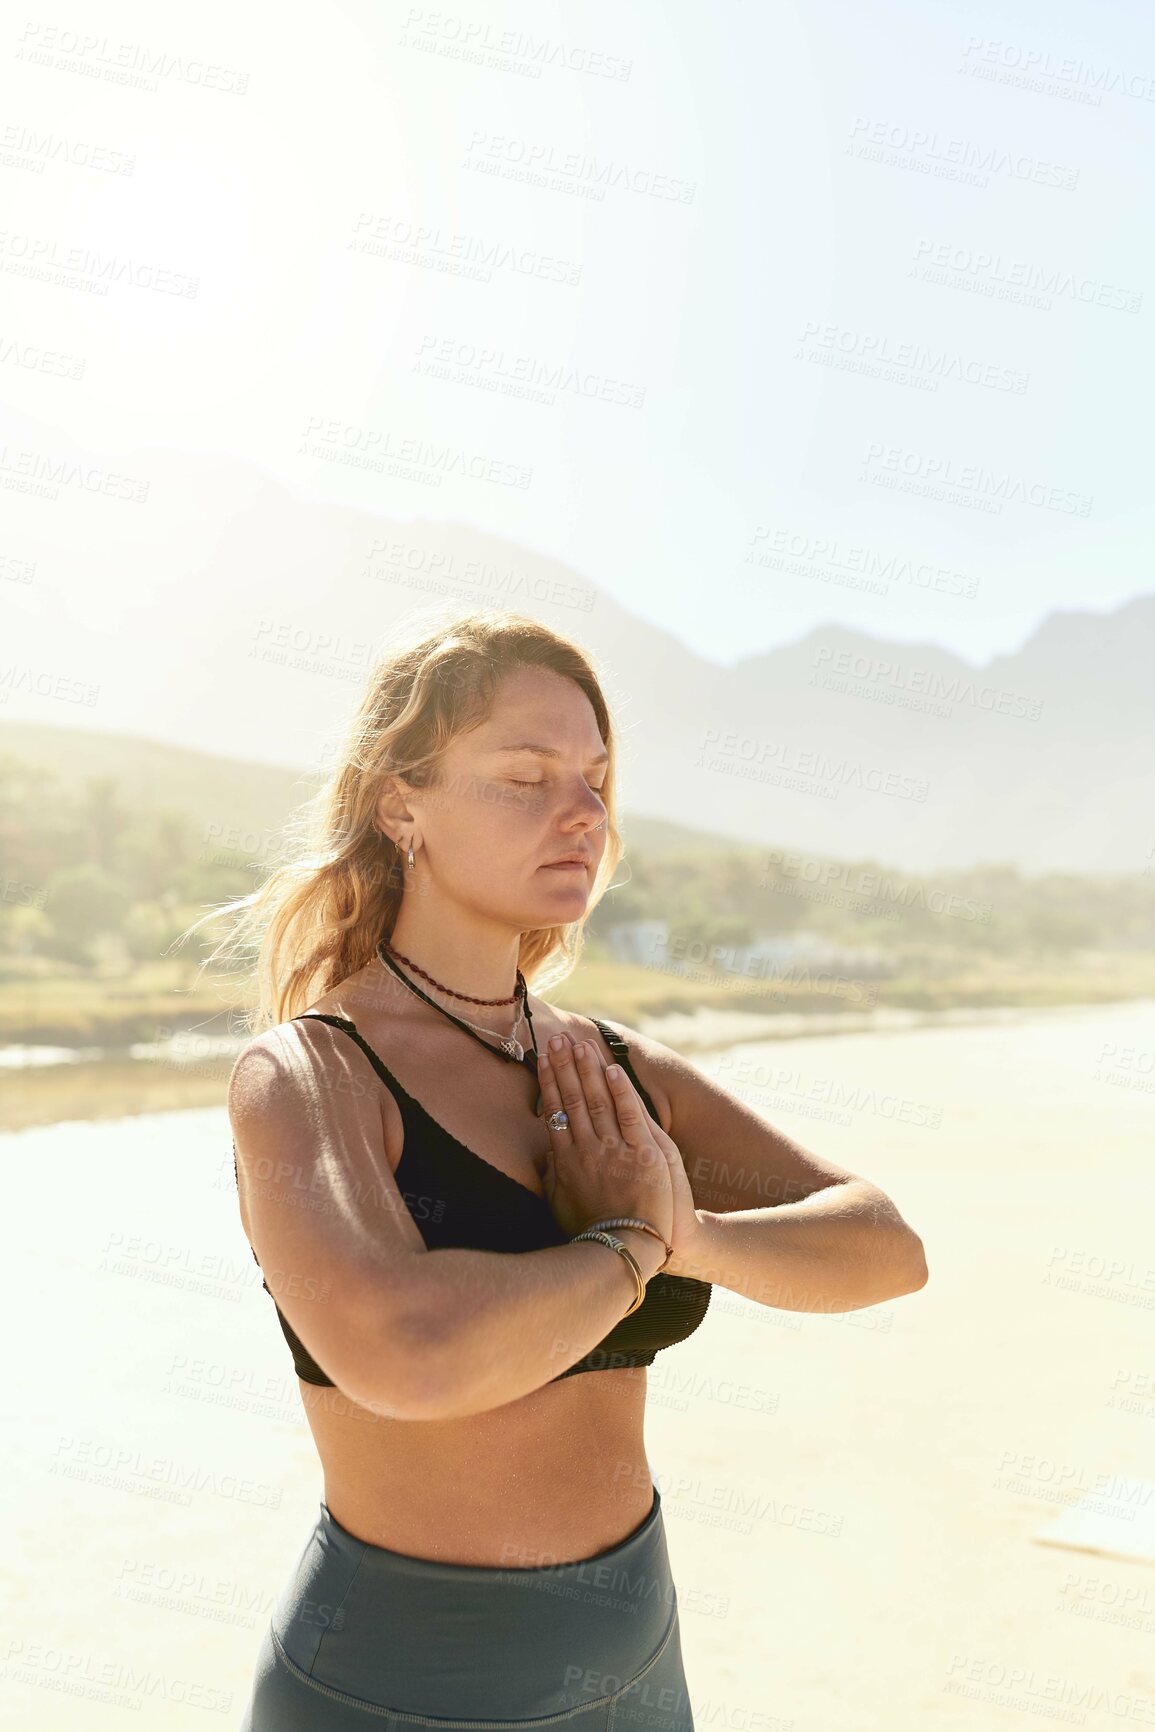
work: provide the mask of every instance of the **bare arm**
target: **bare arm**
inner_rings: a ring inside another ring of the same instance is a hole
[[[796,1202],[768,1208],[717,1213],[699,1208],[701,1227],[681,1272],[723,1286],[769,1307],[798,1311],[843,1312],[862,1309],[917,1290],[927,1283],[927,1269],[921,1241],[906,1224],[886,1194],[866,1181],[856,1178],[821,1189]]]
[[[428,1250],[393,1175],[401,1150],[386,1150],[381,1084],[360,1051],[326,1023],[269,1030],[243,1049],[230,1078],[228,1107],[235,1139],[243,1223],[270,1289],[294,1331],[337,1387],[358,1405],[397,1419],[441,1419],[488,1411],[539,1388],[598,1344],[626,1312],[637,1289],[624,1259],[597,1241],[510,1254],[464,1249]],[[646,1232],[620,1228],[647,1281],[664,1256],[661,1244]]]
[[[886,1193],[865,1177],[805,1149],[734,1093],[664,1044],[626,1028],[639,1071],[652,1085],[656,1104],[666,1106],[668,1133],[679,1149],[693,1196],[698,1227],[684,1237],[666,1272],[712,1282],[771,1307],[798,1311],[847,1312],[920,1290],[929,1279],[923,1242]],[[721,1074],[741,1080],[740,1067],[723,1059]]]
[[[598,1345],[624,1315],[636,1295],[636,1283],[623,1257],[595,1240],[521,1253],[503,1254],[463,1249],[444,1249],[429,1253],[419,1275],[428,1288],[427,1319],[428,1389],[423,1418],[457,1418],[499,1407],[543,1386]],[[665,1254],[662,1244],[650,1234],[631,1228],[616,1228],[615,1232],[635,1255],[645,1282],[655,1273]]]

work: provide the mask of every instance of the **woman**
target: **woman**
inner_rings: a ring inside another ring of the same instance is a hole
[[[569,1732],[693,1732],[661,1503],[644,1451],[645,1366],[700,1325],[715,1281],[775,1306],[850,1309],[915,1289],[926,1278],[920,1241],[877,1187],[803,1151],[657,1041],[557,1007],[536,994],[572,970],[586,922],[622,856],[614,802],[615,734],[595,671],[577,646],[523,614],[480,613],[461,616],[382,660],[371,677],[341,763],[322,799],[319,845],[304,864],[281,867],[255,895],[233,905],[242,932],[260,931],[263,1030],[240,1053],[228,1087],[241,1217],[290,1347],[325,1478],[320,1513],[264,1635],[242,1732],[352,1732],[372,1726],[563,1727]]]

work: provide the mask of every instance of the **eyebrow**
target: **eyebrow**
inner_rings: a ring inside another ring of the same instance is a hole
[[[512,742],[495,748],[492,755],[512,754],[516,752],[529,753],[555,760],[560,759],[563,755],[558,749],[532,741]],[[604,750],[588,761],[592,766],[609,761],[609,752]]]

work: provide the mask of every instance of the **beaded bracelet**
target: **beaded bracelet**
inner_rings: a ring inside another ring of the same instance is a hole
[[[664,1238],[657,1229],[647,1222],[637,1218],[617,1217],[596,1221],[590,1226],[599,1227],[633,1227],[641,1229],[658,1238],[665,1248],[666,1255],[657,1272],[664,1268],[672,1254],[672,1247]]]
[[[632,1252],[616,1235],[593,1228],[588,1228],[571,1238],[570,1243],[586,1240],[601,1242],[614,1249],[628,1262],[633,1272],[637,1288],[635,1299],[623,1316],[628,1316],[643,1303],[645,1296],[645,1284],[637,1261]]]

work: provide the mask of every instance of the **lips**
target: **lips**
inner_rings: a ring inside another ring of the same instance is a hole
[[[565,868],[564,869],[588,871],[589,861],[583,858],[569,858],[546,863],[544,868],[553,869]]]

